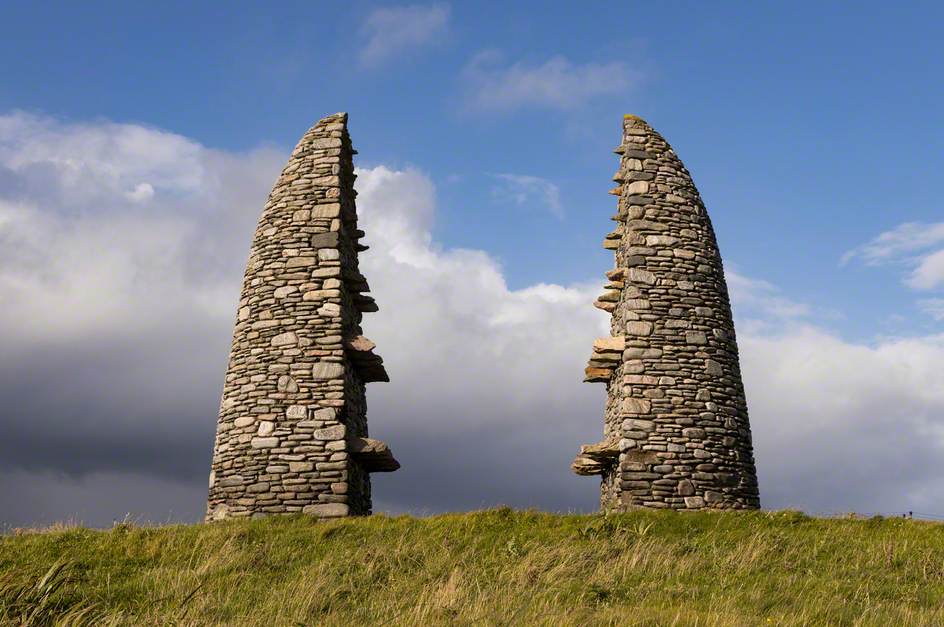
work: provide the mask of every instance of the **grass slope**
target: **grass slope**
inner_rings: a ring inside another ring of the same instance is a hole
[[[120,525],[106,532],[83,529],[11,535],[0,538],[0,624],[229,624],[274,625],[430,624],[703,625],[813,624],[944,625],[944,525],[897,519],[813,519],[797,513],[687,513],[645,511],[616,515],[558,515],[501,509],[420,519],[382,516],[325,522],[299,517],[151,528]]]

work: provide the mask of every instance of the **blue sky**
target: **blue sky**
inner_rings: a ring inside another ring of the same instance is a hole
[[[372,31],[365,21],[376,4],[284,3],[275,11],[261,3],[161,3],[147,8],[139,3],[41,4],[8,3],[0,30],[0,110],[22,109],[74,120],[102,118],[151,125],[186,135],[210,147],[244,151],[266,142],[286,149],[315,118],[336,110],[348,110],[363,162],[421,167],[436,182],[442,202],[435,233],[445,245],[486,248],[502,259],[511,285],[586,279],[609,260],[596,244],[609,225],[612,201],[605,193],[617,160],[611,153],[622,112],[640,113],[668,137],[693,173],[715,221],[725,260],[743,271],[775,283],[798,299],[815,301],[844,315],[841,330],[855,337],[908,331],[887,320],[893,313],[913,317],[914,311],[893,270],[837,265],[841,254],[904,221],[933,221],[941,210],[933,182],[942,165],[943,126],[939,3],[909,3],[905,8],[887,3],[678,3],[572,4],[485,3],[440,5],[447,17],[414,40],[382,50],[368,63],[362,62],[363,49],[388,26]],[[589,66],[601,69],[604,83],[563,101],[537,94],[476,105],[469,68],[484,50],[497,55],[483,70],[492,77],[517,63],[527,73],[560,56],[578,73]],[[539,193],[511,206],[495,189],[500,173],[540,177],[559,187],[562,218],[554,217]],[[915,317],[912,323],[925,330],[931,321]]]
[[[595,322],[567,308],[612,265],[611,255],[600,246],[616,203],[609,190],[622,114],[639,113],[671,142],[693,175],[712,217],[729,277],[747,364],[752,417],[763,450],[764,426],[790,420],[762,390],[817,399],[818,407],[899,376],[927,382],[944,366],[938,347],[944,313],[944,223],[938,181],[944,168],[944,96],[941,3],[702,2],[624,3],[279,3],[73,3],[7,2],[0,20],[0,208],[31,215],[30,230],[5,235],[0,211],[0,238],[12,251],[27,250],[27,236],[48,228],[65,247],[79,247],[80,218],[173,220],[212,245],[199,262],[226,278],[218,284],[180,282],[186,299],[157,279],[147,289],[191,305],[161,315],[198,328],[205,321],[212,360],[200,366],[199,392],[180,415],[210,415],[221,384],[231,313],[253,222],[285,156],[304,131],[321,116],[346,109],[364,180],[380,213],[388,202],[402,222],[373,221],[416,239],[416,250],[451,269],[454,284],[484,276],[479,294],[460,305],[443,276],[431,276],[430,299],[457,316],[449,332],[471,334],[466,316],[481,313],[491,321],[534,315],[587,351]],[[35,344],[15,344],[26,354],[72,350],[89,330],[57,321],[42,329],[27,307],[6,314],[12,328],[31,329]],[[868,373],[848,372],[835,389],[783,376],[785,369],[810,362],[822,348],[870,366]],[[944,401],[936,396],[913,410],[923,421],[910,432],[916,441],[936,432]],[[23,286],[56,274],[48,268],[38,278],[0,277],[0,302],[27,302]],[[887,421],[918,395],[906,391],[877,399]],[[129,324],[106,339],[123,349],[137,342],[144,326]],[[845,428],[867,408],[837,402],[834,424]],[[795,503],[793,492],[774,489],[775,504],[830,509],[826,499]],[[503,356],[527,336],[516,331],[491,347]],[[145,303],[132,283],[114,295],[115,303]],[[372,281],[381,307],[405,294]],[[35,179],[41,165],[59,172],[51,192]],[[106,411],[96,401],[63,397],[63,404],[87,406],[88,416]],[[63,164],[80,163],[84,188],[62,173]],[[87,300],[75,304],[90,319],[111,319]],[[510,391],[506,400],[524,415],[538,410]],[[488,498],[529,505],[528,500],[497,488]],[[133,253],[104,245],[102,259],[128,259]],[[540,506],[588,507],[585,501],[536,501]],[[203,472],[202,457],[185,483],[193,501],[193,477]],[[167,349],[156,358],[178,363],[184,353]],[[589,402],[576,391],[560,411]],[[787,485],[801,475],[769,470]],[[556,314],[533,311],[532,296]],[[469,506],[444,498],[430,507]],[[891,498],[881,502],[886,509],[909,505]],[[509,441],[509,454],[520,454],[526,445]],[[598,407],[584,424],[598,428]],[[148,265],[135,276],[161,276]],[[27,262],[9,252],[8,267]],[[96,270],[117,281],[106,262]],[[207,292],[216,300],[205,320]],[[34,372],[60,369],[52,361]],[[109,396],[106,381],[94,398]],[[108,472],[145,472],[124,466]],[[488,291],[503,280],[509,290]]]

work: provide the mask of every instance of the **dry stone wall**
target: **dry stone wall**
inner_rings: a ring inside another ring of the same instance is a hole
[[[359,242],[365,233],[357,228],[352,145],[347,130],[347,114],[339,113],[322,119],[301,138],[268,198],[254,235],[244,280],[221,404],[209,483],[208,520],[301,512],[325,518],[371,513],[370,472],[395,470],[399,466],[385,443],[368,437],[365,387],[368,382],[388,380],[381,358],[373,353],[374,344],[362,335],[361,322],[363,312],[378,311],[367,283],[358,270],[358,253],[368,248]]]
[[[601,508],[623,510],[638,507],[685,509],[747,509],[760,507],[747,407],[739,368],[738,352],[721,258],[708,214],[690,175],[669,144],[642,119],[628,114],[624,119],[621,145],[614,151],[620,155],[620,167],[613,179],[619,184],[611,193],[618,196],[617,228],[604,239],[604,247],[615,253],[615,268],[607,273],[605,292],[594,305],[612,314],[611,337],[596,340],[584,380],[604,383],[608,390],[603,441],[583,446],[572,467],[577,474],[602,475]]]

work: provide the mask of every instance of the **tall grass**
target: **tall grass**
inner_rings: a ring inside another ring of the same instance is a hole
[[[299,517],[151,528],[121,525],[110,531],[73,529],[0,538],[0,624],[231,625],[473,624],[604,625],[944,625],[944,525],[897,519],[813,519],[797,513],[680,513],[643,511],[616,515],[557,515],[503,509],[419,519],[381,516],[325,522]]]

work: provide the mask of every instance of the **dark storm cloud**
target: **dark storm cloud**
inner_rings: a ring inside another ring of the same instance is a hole
[[[101,341],[94,345],[45,347],[0,366],[0,398],[4,399],[3,419],[6,435],[0,442],[0,470],[62,471],[77,477],[98,471],[132,471],[189,480],[205,472],[206,461],[212,448],[214,417],[219,403],[216,392],[224,370],[228,341],[222,329],[212,329],[213,335],[192,335],[193,342],[172,343],[151,339],[144,336],[132,344]]]

